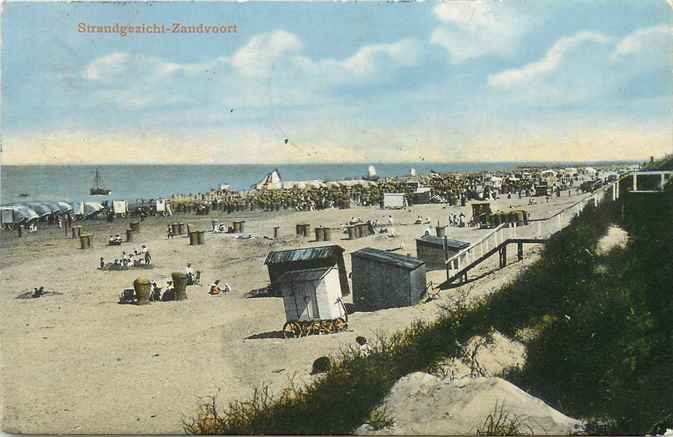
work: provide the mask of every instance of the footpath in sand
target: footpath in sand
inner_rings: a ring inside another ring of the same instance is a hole
[[[371,208],[290,213],[246,213],[228,215],[218,212],[206,217],[184,216],[145,219],[136,241],[119,246],[103,246],[109,234],[123,234],[129,223],[82,223],[95,236],[92,250],[79,250],[77,241],[64,238],[63,230],[50,228],[18,239],[3,232],[0,288],[1,324],[2,428],[5,432],[44,433],[182,433],[182,420],[195,415],[198,398],[215,394],[220,405],[249,398],[252,388],[265,381],[276,392],[292,378],[298,383],[309,381],[312,360],[353,344],[357,335],[388,334],[409,325],[413,320],[434,318],[451,295],[468,287],[475,296],[496,290],[504,282],[512,279],[528,259],[461,287],[442,292],[441,299],[412,307],[351,314],[348,332],[286,340],[279,333],[286,319],[281,298],[245,298],[246,292],[268,285],[268,275],[263,262],[269,251],[326,244],[297,239],[293,236],[296,223],[337,227],[355,215],[367,219],[392,214],[399,238],[390,239],[379,235],[351,241],[334,231],[334,243],[346,248],[346,267],[350,271],[350,252],[366,247],[389,249],[404,245],[408,254],[415,255],[415,240],[428,225],[411,225],[419,214],[446,225],[447,212],[471,214],[468,208],[423,205],[400,211],[387,211]],[[202,272],[203,287],[188,287],[188,300],[139,306],[117,304],[119,293],[141,275],[164,285],[171,272],[184,270],[187,261]],[[240,241],[224,234],[206,234],[206,246],[189,246],[187,238],[165,239],[166,224],[179,220],[207,230],[212,219],[229,221],[239,218],[246,220],[246,230],[258,238]],[[152,254],[154,269],[105,272],[96,270],[100,256],[109,261],[146,243]],[[575,195],[528,207],[526,199],[492,201],[494,209],[526,207],[534,217],[544,217],[579,199]],[[475,242],[488,231],[448,227],[449,238]],[[207,295],[207,285],[216,279],[231,283],[234,292],[220,298]],[[19,295],[40,286],[62,293],[34,299],[16,299]],[[442,271],[428,273],[428,280],[437,283],[446,279]],[[276,242],[262,238],[273,234],[273,226],[281,226],[281,236]]]

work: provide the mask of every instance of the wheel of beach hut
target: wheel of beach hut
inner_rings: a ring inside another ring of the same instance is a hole
[[[301,334],[301,329],[297,322],[286,322],[283,327],[283,334],[284,338],[295,338],[300,336]]]
[[[311,334],[311,330],[312,322],[298,322],[300,330],[300,337],[304,337],[309,335]]]
[[[332,324],[334,333],[335,332],[339,332],[344,330],[347,329],[347,322],[342,318],[338,318],[334,320]]]
[[[332,322],[327,320],[325,320],[320,322],[319,330],[319,334],[323,335],[324,334],[328,334],[332,333],[333,325],[332,327]]]
[[[322,322],[320,321],[312,321],[310,325],[309,330],[309,334],[312,335],[320,335],[322,332]]]

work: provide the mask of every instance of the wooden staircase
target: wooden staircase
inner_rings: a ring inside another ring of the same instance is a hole
[[[468,278],[468,272],[488,259],[495,254],[499,253],[500,268],[506,267],[507,261],[507,246],[511,244],[517,244],[517,257],[519,261],[523,260],[524,255],[523,246],[525,244],[543,244],[547,241],[546,239],[530,238],[513,238],[505,240],[476,259],[452,275],[448,277],[446,281],[441,284],[440,288],[446,288],[459,279],[463,282],[467,282]]]

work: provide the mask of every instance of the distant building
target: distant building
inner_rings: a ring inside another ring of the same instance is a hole
[[[279,281],[284,274],[291,271],[333,267],[337,268],[341,292],[343,296],[349,295],[350,291],[347,272],[345,266],[343,255],[344,249],[337,245],[315,247],[289,250],[269,252],[264,264],[268,267],[272,293],[279,297],[281,293],[279,286]]]
[[[425,235],[416,239],[417,258],[425,262],[427,270],[442,269],[446,268],[445,260],[456,254],[463,249],[469,247],[470,243],[452,239],[446,239],[431,235]]]
[[[426,272],[425,263],[417,258],[406,256],[371,248],[365,248],[351,253],[352,267],[353,302],[358,309],[372,311],[388,308],[403,307],[417,304],[425,293],[426,279]]]

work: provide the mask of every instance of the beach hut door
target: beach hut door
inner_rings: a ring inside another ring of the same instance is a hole
[[[303,282],[295,284],[295,296],[300,320],[312,320],[318,318],[317,304],[315,288],[313,284],[309,282]]]

